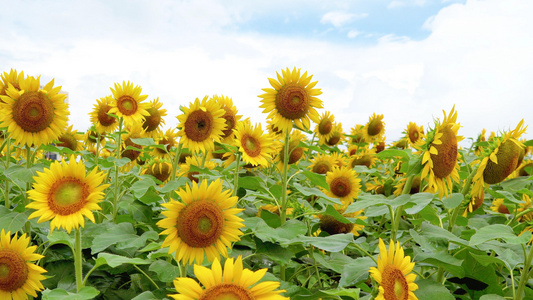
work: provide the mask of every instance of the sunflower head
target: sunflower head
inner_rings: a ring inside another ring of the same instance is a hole
[[[361,180],[358,178],[356,173],[353,169],[346,167],[341,168],[335,167],[333,171],[326,173],[326,181],[329,185],[329,189],[323,191],[329,196],[335,198],[339,198],[343,205],[343,207],[346,207],[353,202],[353,201],[358,195],[360,191],[361,184]]]
[[[129,129],[127,133],[122,135],[121,157],[125,157],[129,158],[132,163],[137,160],[141,154],[143,147],[140,145],[133,142],[133,139],[142,138],[142,131],[139,125],[135,125]]]
[[[262,129],[260,124],[252,126],[248,118],[243,121],[238,123],[236,129],[234,130],[235,134],[235,146],[239,147],[239,151],[242,153],[242,157],[245,162],[254,166],[268,166],[274,150],[273,145],[273,136],[270,134],[265,134]]]
[[[301,141],[303,142],[306,140],[306,136],[299,130],[296,130],[291,133],[290,137],[289,146],[288,152],[289,152],[288,164],[294,164],[298,162],[302,157],[304,153],[304,148],[299,146]],[[283,163],[285,155],[284,147],[278,147],[280,149],[278,157],[280,163]]]
[[[144,167],[143,173],[146,174],[150,175],[156,178],[160,181],[164,183],[165,182],[169,179],[172,173],[172,165],[165,161],[161,161],[157,160],[153,162]]]
[[[382,114],[378,115],[377,116],[374,112],[373,115],[369,117],[369,121],[366,124],[363,129],[363,133],[366,141],[371,142],[378,140],[384,135],[385,131],[385,124],[383,121],[384,116]]]
[[[176,147],[178,145],[177,138],[177,133],[173,130],[175,129],[167,129],[167,130],[160,138],[156,138],[156,144],[164,146],[163,149],[161,148],[154,147],[154,150],[152,151],[152,155],[156,157],[163,158],[169,158],[169,154],[172,148],[172,147]]]
[[[147,110],[150,104],[143,101],[149,96],[145,95],[141,95],[142,89],[139,85],[134,86],[133,83],[123,81],[123,84],[115,83],[114,88],[110,88],[114,101],[111,102],[111,108],[108,112],[116,115],[120,118],[123,118],[126,126],[130,126],[142,123],[149,114]]]
[[[7,90],[9,87],[9,85],[13,86],[14,90],[21,91],[20,82],[24,80],[24,73],[22,70],[19,74],[16,70],[12,69],[11,69],[9,73],[5,72],[3,72],[0,76],[1,81],[0,82],[0,96],[3,95],[7,95]]]
[[[519,208],[516,211],[517,214],[525,211],[533,207],[533,203],[532,200],[529,195],[525,194],[522,194],[522,200],[523,202],[519,204]],[[530,212],[525,214],[518,218],[519,223],[520,222],[531,222],[533,219],[533,212]]]
[[[415,123],[411,122],[409,122],[405,132],[405,137],[407,141],[412,147],[416,147],[420,146],[424,144],[424,131],[423,126],[419,126]]]
[[[343,233],[352,233],[356,236],[358,236],[360,231],[365,227],[362,225],[350,222],[351,223],[344,223],[338,220],[331,216],[327,215],[319,215],[320,223],[320,230],[326,232],[331,235]],[[348,218],[353,218],[363,220],[365,220],[367,217],[361,215],[363,210],[358,211],[350,213],[343,213],[343,208],[338,212],[341,213],[343,217]]]
[[[319,144],[324,144],[325,140],[329,139],[333,130],[334,122],[334,117],[329,111],[325,111],[320,117],[318,121],[314,131],[315,133],[319,138]]]
[[[77,132],[77,130],[73,130],[73,125],[70,125],[66,130],[58,139],[59,143],[56,145],[68,148],[73,151],[81,151],[83,148],[82,141],[84,137],[84,135],[80,133]]]
[[[163,118],[167,115],[166,113],[166,109],[161,109],[162,105],[158,97],[149,103],[149,107],[146,110],[148,114],[145,117],[145,119],[142,124],[142,128],[145,136],[154,138],[160,136],[161,126],[166,123]]]
[[[377,159],[377,158],[374,151],[372,150],[367,150],[365,149],[364,151],[357,154],[353,155],[351,159],[350,164],[352,168],[356,166],[357,165],[363,165],[369,168],[371,168],[375,166]]]
[[[492,201],[492,206],[489,208],[493,211],[505,214],[510,214],[510,212],[508,208],[504,205],[504,199],[502,198],[497,198]]]
[[[365,130],[365,125],[356,124],[351,130],[350,134],[351,136],[351,143],[354,144],[362,144],[370,142],[366,139]]]
[[[93,110],[90,114],[90,118],[91,122],[95,127],[97,131],[101,134],[114,132],[118,127],[118,123],[117,119],[108,114],[112,107],[113,99],[110,95],[99,99],[97,99],[97,104],[95,104]]]
[[[242,116],[237,114],[237,108],[233,104],[232,99],[226,96],[219,96],[215,95],[211,98],[217,102],[220,106],[225,112],[222,117],[225,121],[226,127],[223,131],[222,139],[225,139],[229,137],[233,134],[233,129],[236,128],[237,124]]]
[[[335,166],[337,166],[335,161],[331,156],[326,154],[319,153],[311,160],[312,164],[308,167],[310,168],[312,172],[319,174],[325,174],[328,172],[332,171]]]
[[[306,72],[300,76],[300,69],[294,68],[291,72],[288,67],[286,70],[282,70],[282,74],[277,73],[277,79],[269,78],[270,83],[273,88],[266,88],[262,90],[266,93],[259,96],[263,104],[259,107],[264,108],[263,113],[269,113],[267,118],[273,120],[282,131],[291,131],[293,124],[301,128],[310,129],[310,119],[314,122],[319,123],[319,115],[315,108],[322,108],[322,101],[315,97],[323,93],[318,89],[314,88],[317,82],[311,82],[312,75],[308,76]]]
[[[342,142],[344,139],[344,134],[341,123],[335,123],[329,137],[324,140],[324,143],[329,146],[335,146]]]
[[[180,165],[179,176],[185,176],[191,180],[193,182],[194,182],[198,183],[199,181],[198,177],[199,173],[198,171],[191,171],[191,166],[200,167],[201,167],[201,161],[204,159],[200,159],[196,156],[187,156],[184,163]],[[204,166],[203,167],[208,169],[211,170],[215,168],[216,167],[216,163],[211,160],[206,158],[204,162]]]

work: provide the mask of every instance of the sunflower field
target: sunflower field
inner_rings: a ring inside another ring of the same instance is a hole
[[[510,130],[488,134],[484,131],[467,147],[462,146],[460,115],[453,107],[427,127],[412,122],[406,125],[402,139],[388,144],[385,139],[385,116],[375,113],[359,124],[336,123],[333,113],[324,109],[319,86],[306,71],[288,68],[267,79],[257,104],[264,111],[267,127],[240,115],[228,96],[205,96],[182,106],[176,121],[165,120],[166,112],[158,98],[149,102],[139,86],[130,82],[114,83],[110,95],[97,99],[90,114],[92,126],[84,133],[74,130],[66,97],[53,80],[46,84],[37,77],[12,70],[1,73],[0,92],[0,299],[79,299],[178,299],[182,300],[313,299],[449,300],[458,299],[533,299],[533,249],[531,245],[533,228],[533,141],[521,138],[528,126],[521,120]]]

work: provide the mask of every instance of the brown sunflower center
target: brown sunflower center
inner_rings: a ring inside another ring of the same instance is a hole
[[[162,182],[164,182],[170,177],[172,168],[170,164],[166,163],[157,163],[147,169],[146,174],[152,175],[153,176]]]
[[[299,161],[303,155],[304,149],[301,147],[296,147],[299,143],[299,141],[295,142],[294,144],[292,141],[289,145],[289,155],[288,164],[293,164]],[[280,152],[280,159],[282,163],[284,160],[285,154],[284,147]]]
[[[48,201],[49,207],[54,213],[61,215],[69,215],[77,212],[86,205],[87,200],[86,200],[89,195],[89,189],[88,185],[77,178],[71,177],[64,177],[54,183],[50,189]]]
[[[107,114],[111,108],[109,105],[105,104],[98,109],[98,120],[102,126],[108,126],[113,125],[116,121],[117,120],[113,117]]]
[[[248,156],[253,157],[254,157],[258,156],[261,152],[261,145],[257,139],[247,134],[244,134],[241,139],[241,143],[242,147]]]
[[[121,155],[122,157],[126,157],[130,159],[131,161],[135,161],[140,155],[141,154],[142,146],[137,144],[132,141],[131,136],[124,141],[124,149]],[[126,148],[129,146],[139,149],[140,150],[128,149]]]
[[[341,139],[341,135],[338,133],[334,133],[330,138],[326,140],[326,144],[330,145],[328,146],[333,146],[337,145],[340,141]]]
[[[199,181],[198,177],[196,177],[200,174],[199,173],[198,171],[194,171],[192,172],[188,172],[187,174],[187,178],[192,181],[190,182],[194,182],[198,183]]]
[[[104,137],[102,135],[99,136],[98,133],[94,131],[90,130],[87,136],[88,141],[90,141],[92,143],[97,143],[98,141],[102,141]],[[98,135],[99,137],[98,139]]]
[[[350,223],[345,224],[337,220],[331,216],[325,215],[324,215],[320,217],[320,227],[321,231],[327,232],[329,235],[344,233],[348,233],[352,231],[354,227],[354,224]]]
[[[516,169],[521,152],[521,147],[517,145],[513,140],[508,139],[500,145],[496,154],[498,164],[489,159],[489,160],[483,173],[483,178],[485,183],[493,184],[498,183],[502,181],[506,178]]]
[[[373,136],[379,135],[382,131],[384,127],[384,125],[382,121],[378,118],[373,118],[369,123],[367,133],[368,131],[368,135]]]
[[[147,112],[150,114],[147,116],[145,116],[145,120],[143,123],[142,127],[148,132],[150,132],[156,130],[161,123],[162,119],[161,113],[160,113],[158,109],[154,107],[147,108]]]
[[[322,120],[321,120],[318,126],[318,130],[320,134],[325,135],[329,134],[331,131],[333,127],[333,124],[329,118],[327,118]]]
[[[209,288],[200,296],[199,300],[253,300],[254,297],[250,290],[246,288],[236,284],[230,283],[221,283],[213,286]]]
[[[312,172],[320,174],[326,174],[326,173],[331,171],[332,167],[330,163],[326,161],[320,161],[316,163],[315,164],[312,169]]]
[[[284,118],[292,120],[299,119],[305,117],[308,112],[310,104],[309,96],[306,90],[302,87],[297,85],[292,84],[290,85],[282,86],[276,96],[275,105],[277,110]]]
[[[370,155],[366,154],[359,157],[353,159],[351,164],[352,168],[357,165],[363,165],[369,168],[371,168],[370,167],[372,163],[372,158]]]
[[[349,179],[349,178],[342,176],[335,178],[331,181],[330,185],[330,191],[336,196],[341,198],[346,196],[349,195],[352,189],[351,183]]]
[[[128,95],[123,95],[118,98],[116,104],[119,111],[124,115],[129,116],[134,114],[137,112],[138,106],[137,101],[132,97]]]
[[[192,112],[191,112],[184,124],[184,130],[187,138],[196,142],[201,142],[209,138],[211,134],[213,122],[213,118],[210,113],[202,110],[197,110]]]
[[[70,148],[68,149],[75,151],[77,147],[78,143],[77,139],[71,134],[67,133],[59,137],[58,139],[60,143],[58,143],[58,146]]]
[[[456,133],[452,130],[451,126],[447,126],[441,131],[442,135],[440,138],[441,144],[432,144],[432,148],[433,147],[437,148],[438,154],[431,154],[431,158],[433,162],[433,171],[436,177],[441,179],[446,177],[451,174],[454,169],[457,162],[457,158],[458,148]]]
[[[228,107],[224,106],[223,109],[225,110],[225,114],[222,117],[225,119],[226,129],[223,130],[223,138],[227,138],[228,137],[233,133],[233,129],[235,126],[235,112],[234,112]]]
[[[22,94],[13,106],[13,119],[25,132],[41,132],[50,126],[54,119],[54,106],[51,100],[43,92],[37,91],[30,91]]]
[[[409,130],[409,138],[412,143],[416,143],[418,140],[420,135],[416,127],[410,127]]]
[[[27,265],[25,261],[21,256],[21,255],[11,250],[4,249],[0,249],[0,290],[7,292],[11,292],[16,290],[22,287],[26,283],[28,276],[28,269]]]
[[[223,232],[224,224],[224,214],[220,207],[215,202],[206,200],[201,200],[197,201],[193,201],[181,210],[176,223],[178,234],[182,241],[191,247],[204,248],[214,243],[219,239]]]
[[[393,265],[387,265],[384,270],[382,276],[382,280],[381,285],[384,290],[384,300],[408,300],[409,296],[409,287],[407,281],[405,277],[400,269]]]

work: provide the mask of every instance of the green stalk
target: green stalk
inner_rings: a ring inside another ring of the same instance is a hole
[[[528,255],[526,256],[523,269],[522,268],[521,276],[516,294],[515,295],[514,300],[522,300],[525,286],[529,278],[529,271],[533,257],[533,246],[530,246],[530,250]]]
[[[282,189],[281,210],[280,215],[281,221],[281,225],[285,224],[286,218],[287,200],[287,190],[288,182],[287,177],[288,169],[289,153],[289,149],[290,135],[288,131],[285,134],[284,152],[283,163],[283,168],[281,176],[282,182]]]
[[[177,169],[181,153],[182,148],[182,144],[178,142],[178,146],[176,148],[174,157],[172,161],[172,171],[170,181],[174,181],[176,178]],[[169,201],[170,201],[172,193],[172,191],[168,192],[166,197],[168,202]]]
[[[397,208],[397,209],[394,215],[393,222],[391,230],[391,237],[395,242],[399,225],[400,221],[403,211],[403,205],[402,205]],[[410,192],[415,175],[410,175],[407,179],[402,191],[402,194],[409,194]]]
[[[4,143],[7,147],[6,154],[5,169],[6,171],[9,167],[11,155],[11,142],[11,138],[9,133],[5,139]],[[9,180],[5,180],[5,207],[9,209],[10,209],[11,203],[10,205],[9,191],[10,187],[9,186]]]
[[[82,259],[81,238],[81,230],[79,226],[75,231],[75,246],[73,250],[74,254],[74,260],[75,274],[77,291],[79,292],[83,286],[84,284],[83,278],[82,275]]]
[[[239,171],[239,165],[241,157],[241,153],[239,152],[237,152],[236,157],[236,165],[234,175],[234,188],[232,194],[232,196],[236,196],[238,187]]]
[[[31,147],[27,145],[26,146],[26,156],[27,154],[26,162],[26,166],[27,170],[30,170],[33,164],[33,161],[31,153]],[[25,226],[25,232],[27,236],[31,237],[31,225],[29,221],[26,221]],[[25,192],[24,203],[26,207],[29,203],[29,200],[27,192],[26,194]],[[26,192],[30,190],[31,188],[31,182],[27,182],[26,185]]]
[[[465,183],[461,192],[464,196],[466,196],[470,190],[471,182],[477,171],[477,167],[473,172],[471,172]],[[453,229],[457,218],[460,211],[462,207],[462,205],[460,205],[455,208],[454,209],[451,219],[449,221],[448,231],[452,232]]]
[[[116,221],[116,217],[118,213],[119,189],[118,177],[119,175],[119,168],[115,163],[115,176],[114,197],[112,219],[114,223]],[[119,120],[119,128],[117,138],[115,153],[116,157],[117,160],[121,158],[121,138],[123,122],[122,116]]]

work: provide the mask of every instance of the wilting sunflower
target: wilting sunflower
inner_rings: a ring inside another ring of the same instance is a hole
[[[310,168],[312,172],[319,174],[325,174],[328,172],[332,171],[335,166],[337,166],[335,161],[330,155],[326,154],[319,153],[315,155],[311,161],[313,163],[308,167]]]
[[[143,102],[148,96],[146,95],[141,95],[142,89],[138,84],[134,87],[133,83],[123,81],[122,85],[118,83],[114,83],[114,89],[110,87],[114,101],[111,102],[111,108],[108,112],[116,115],[120,118],[124,118],[124,125],[129,126],[142,123],[149,114],[147,110],[151,104]]]
[[[18,82],[20,85],[20,91],[10,84],[6,92],[7,96],[0,96],[0,125],[6,127],[11,137],[15,139],[15,144],[24,144],[30,146],[37,146],[54,142],[59,136],[66,129],[69,115],[68,104],[64,101],[67,95],[59,93],[61,86],[53,88],[54,80],[52,80],[40,90],[40,77],[28,77]]]
[[[172,174],[172,166],[169,162],[156,160],[144,166],[143,169],[142,173],[145,174],[150,175],[156,178],[160,181],[164,183],[165,182],[169,179]]]
[[[202,264],[205,257],[211,262],[221,256],[228,257],[227,248],[231,248],[231,243],[238,241],[243,233],[238,229],[244,227],[243,220],[235,215],[243,210],[235,207],[238,197],[231,195],[231,190],[222,190],[222,181],[219,179],[209,184],[204,180],[199,186],[196,182],[192,182],[192,189],[188,184],[185,189],[180,189],[177,193],[182,202],[173,200],[161,205],[168,209],[161,213],[168,218],[160,220],[157,225],[165,229],[160,235],[167,235],[161,247],[169,247],[169,253],[175,252],[175,258],[178,262]]]
[[[352,203],[354,199],[358,196],[360,190],[361,184],[361,180],[357,176],[356,172],[352,168],[344,167],[340,168],[336,167],[331,172],[326,173],[326,181],[329,186],[328,191],[322,188],[325,194],[330,197],[335,198],[339,198],[343,205],[343,207],[346,207]]]
[[[24,300],[28,299],[27,294],[37,298],[37,291],[42,291],[44,288],[41,281],[47,278],[41,274],[46,272],[46,270],[31,262],[45,257],[34,252],[38,246],[28,246],[31,239],[24,234],[18,238],[16,233],[12,239],[9,231],[6,233],[3,228],[0,234],[0,299],[11,300]]]
[[[17,73],[17,71],[13,69],[11,69],[9,73],[5,72],[2,73],[4,74],[0,74],[0,95],[7,95],[7,90],[10,84],[11,85],[18,91],[22,90],[21,89],[20,86],[20,82],[23,81],[24,77],[24,72]]]
[[[108,133],[113,133],[118,127],[118,122],[116,118],[109,115],[108,114],[112,107],[113,99],[110,95],[96,100],[98,104],[94,104],[93,110],[90,114],[90,118],[91,122],[95,127],[97,132],[101,134]]]
[[[330,138],[333,130],[334,120],[334,115],[332,115],[329,111],[325,111],[320,117],[314,130],[314,132],[319,138],[319,144],[324,144],[325,141]]]
[[[216,101],[207,101],[208,97],[206,96],[200,101],[197,97],[194,103],[190,103],[190,107],[181,107],[184,113],[177,117],[180,123],[178,126],[179,131],[178,133],[184,146],[194,153],[214,150],[214,142],[220,142],[226,126],[223,116],[225,112]]]
[[[80,133],[77,132],[77,130],[73,130],[73,125],[70,125],[66,130],[66,131],[61,134],[58,139],[59,143],[57,143],[57,146],[65,147],[68,148],[73,151],[80,151],[84,148],[82,142],[84,138],[84,134]]]
[[[275,290],[280,287],[280,282],[266,281],[256,284],[267,272],[267,268],[254,271],[243,268],[242,257],[238,256],[234,262],[234,258],[228,258],[225,262],[223,270],[218,259],[215,259],[210,269],[199,265],[194,265],[194,272],[196,277],[202,286],[194,279],[186,277],[179,277],[174,280],[174,285],[178,294],[168,295],[177,300],[209,300],[207,299],[250,300],[254,299],[261,300],[279,300],[290,299],[279,294],[286,290]]]
[[[223,131],[222,139],[225,139],[233,135],[233,129],[236,128],[237,124],[242,116],[237,114],[237,108],[233,104],[232,99],[226,96],[219,96],[215,95],[211,98],[217,102],[220,106],[225,112],[222,118],[225,119],[226,128]]]
[[[167,115],[166,113],[166,109],[162,109],[162,104],[159,100],[159,98],[156,98],[149,103],[149,107],[147,109],[148,115],[146,115],[145,119],[142,124],[142,128],[145,136],[155,138],[161,135],[161,128],[162,124],[165,124],[163,117]]]
[[[498,183],[506,179],[518,166],[520,158],[523,154],[524,146],[518,139],[526,130],[527,126],[523,127],[523,120],[521,120],[514,130],[511,130],[505,133],[500,137],[494,138],[489,142],[489,146],[481,150],[483,153],[482,159],[472,162],[475,163],[479,162],[479,166],[472,180],[472,195],[479,196],[484,193],[485,185]]]
[[[164,149],[154,147],[154,150],[152,151],[152,155],[156,157],[163,158],[168,158],[172,147],[176,147],[178,145],[177,138],[177,133],[173,130],[175,129],[167,129],[167,130],[158,140],[156,137],[156,144],[165,146],[164,147]]]
[[[421,177],[427,179],[430,190],[437,192],[441,198],[444,196],[448,197],[452,192],[453,182],[459,182],[459,175],[458,171],[459,167],[457,162],[458,150],[458,142],[464,138],[457,135],[460,124],[456,123],[457,115],[454,105],[448,115],[444,112],[444,118],[442,124],[438,118],[435,122],[435,128],[428,133],[426,144],[420,147],[424,152],[422,159],[423,168]]]
[[[197,183],[199,182],[197,175],[199,175],[199,171],[191,171],[191,166],[201,167],[201,161],[204,158],[199,158],[196,156],[189,156],[185,158],[185,162],[179,166],[179,176],[185,176],[191,180]],[[206,158],[203,163],[203,167],[209,170],[213,170],[216,166],[216,163],[210,159]]]
[[[288,67],[286,70],[282,70],[282,76],[277,72],[277,82],[274,78],[269,78],[269,82],[273,88],[266,88],[262,90],[266,93],[259,96],[263,104],[259,107],[264,108],[263,113],[269,113],[267,119],[272,119],[275,124],[284,132],[291,132],[294,123],[298,127],[306,129],[310,129],[310,118],[314,123],[319,123],[319,115],[315,108],[322,108],[322,101],[315,96],[322,94],[320,89],[314,88],[317,83],[317,81],[311,83],[312,75],[308,76],[306,72],[300,76],[300,69],[294,68],[291,72]]]
[[[235,146],[239,147],[239,150],[242,154],[242,158],[245,162],[254,166],[268,166],[274,149],[273,150],[272,142],[273,138],[269,133],[265,134],[262,129],[260,123],[252,126],[248,119],[238,123],[235,132]]]
[[[424,131],[423,126],[419,126],[415,123],[411,122],[410,121],[405,131],[405,137],[410,146],[414,148],[420,146],[424,144]]]
[[[418,285],[414,282],[416,278],[416,274],[411,273],[415,265],[411,261],[410,256],[405,256],[403,249],[398,241],[395,248],[394,243],[391,239],[388,252],[382,239],[380,237],[379,244],[380,254],[378,258],[378,263],[377,267],[371,267],[369,271],[374,280],[379,284],[379,293],[375,300],[418,300],[413,291],[418,290]]]
[[[365,125],[363,129],[364,138],[366,142],[372,142],[378,140],[384,135],[385,131],[385,124],[383,121],[384,116],[382,114],[378,115],[377,116],[374,112],[373,115],[369,117],[369,120]]]
[[[62,160],[61,163],[57,161],[52,163],[49,168],[45,168],[42,172],[37,172],[37,176],[32,177],[34,180],[33,189],[28,191],[29,199],[34,200],[25,207],[37,210],[29,216],[29,219],[40,217],[38,223],[51,220],[50,226],[52,231],[56,228],[65,228],[69,234],[73,228],[85,227],[84,215],[93,222],[95,222],[92,210],[101,210],[98,204],[104,197],[103,191],[110,185],[101,183],[105,177],[104,172],[98,172],[96,167],[87,175],[83,161],[76,162],[76,156],[71,156],[68,163]]]
[[[352,233],[356,236],[359,236],[359,232],[366,226],[352,222],[344,223],[329,215],[318,215],[319,219],[320,230],[326,232],[331,235],[345,233]],[[358,211],[349,213],[344,213],[344,209],[337,210],[344,218],[353,218],[361,220],[365,220],[367,217],[362,215],[363,209]]]
[[[333,128],[330,135],[327,139],[325,139],[324,143],[329,146],[335,146],[342,142],[345,139],[344,134],[341,123],[335,123],[334,125],[333,123]]]

